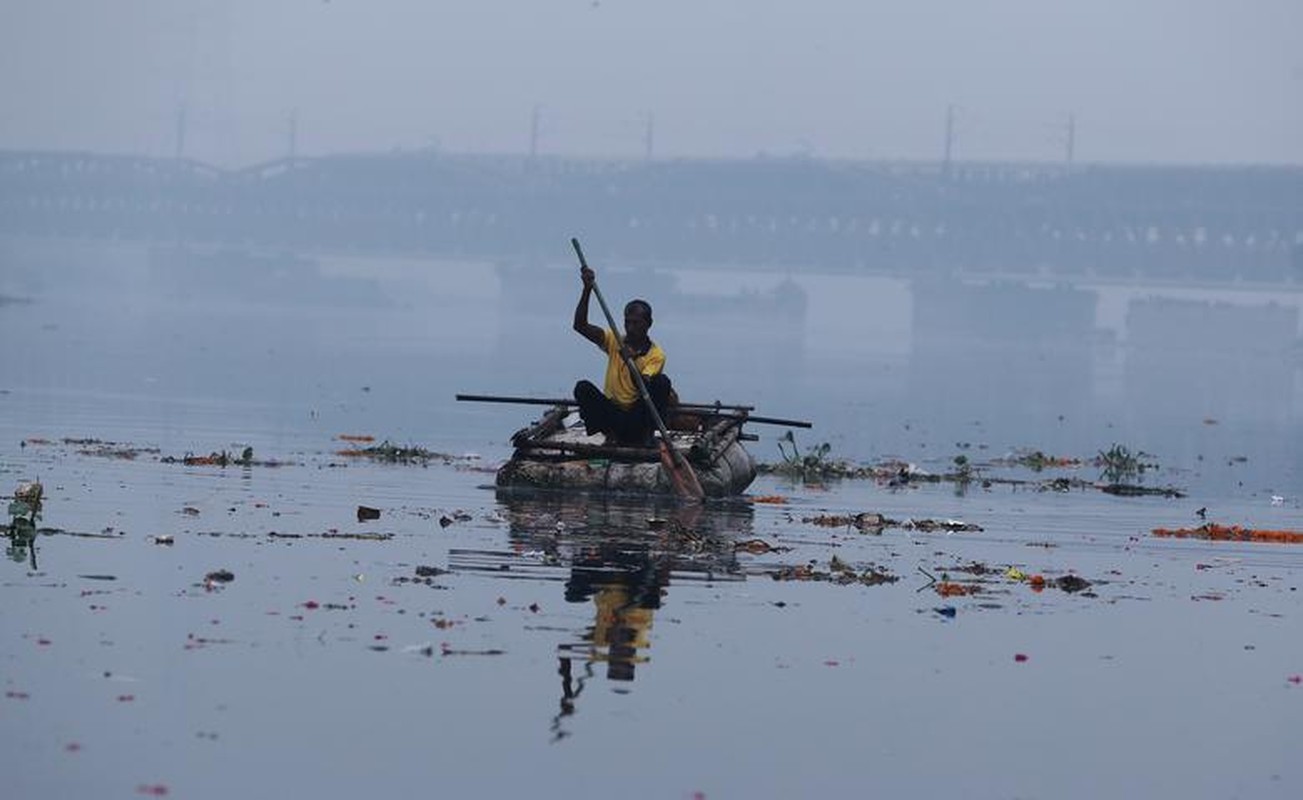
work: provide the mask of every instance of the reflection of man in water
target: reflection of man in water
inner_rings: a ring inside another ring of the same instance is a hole
[[[569,564],[563,593],[567,603],[593,603],[593,618],[581,641],[563,641],[557,649],[560,689],[559,708],[550,725],[555,741],[567,737],[566,720],[577,712],[579,699],[599,664],[605,663],[606,679],[620,682],[619,692],[634,678],[637,664],[646,662],[655,610],[661,607],[672,569],[721,579],[741,578],[731,538],[750,534],[754,511],[750,504],[706,508],[704,504],[679,505],[666,498],[634,498],[552,492],[535,493],[499,490],[498,499],[510,523],[509,539],[515,552],[541,551],[549,564]],[[699,546],[718,537],[722,546],[704,551]],[[689,538],[680,537],[679,531],[697,534]]]
[[[623,553],[623,558],[605,559],[599,554],[577,559],[566,586],[565,598],[569,602],[583,602],[591,597],[595,604],[595,621],[586,639],[590,647],[590,661],[606,661],[608,680],[633,681],[636,664],[648,660],[638,652],[650,646],[649,634],[655,610],[661,605],[661,591],[668,581],[668,565],[653,561],[644,554]]]
[[[593,599],[595,606],[595,621],[584,638],[584,644],[561,645],[558,672],[562,679],[562,694],[559,711],[551,726],[557,740],[569,734],[562,727],[562,720],[575,712],[575,702],[593,673],[592,664],[606,661],[608,681],[632,681],[635,676],[635,665],[647,661],[648,657],[638,652],[651,646],[649,634],[655,610],[660,607],[662,588],[668,584],[669,561],[661,559],[654,560],[645,552],[632,552],[619,548],[609,551],[605,547],[576,554],[565,592],[566,602],[578,603]],[[571,652],[582,659],[583,672],[578,678],[574,675]]]
[[[650,646],[649,633],[652,622],[653,608],[641,607],[630,599],[625,587],[617,585],[608,585],[600,588],[595,598],[597,609],[596,621],[591,633],[591,642],[596,651],[593,661],[607,660],[607,679],[627,681],[634,679],[635,664],[646,661],[646,656],[639,656],[639,649],[645,649]],[[601,654],[604,647],[607,654]]]

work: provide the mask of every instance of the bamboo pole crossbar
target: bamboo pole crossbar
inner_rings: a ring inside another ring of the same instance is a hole
[[[475,394],[457,394],[456,399],[460,401],[535,405],[564,406],[574,406],[578,403],[572,398],[563,399],[559,398],[538,398],[514,396],[483,395]],[[717,404],[680,403],[675,407],[680,410],[691,411],[715,411],[719,410],[742,411],[753,411],[755,406],[741,405]]]
[[[736,417],[746,422],[802,428],[813,428],[812,422],[755,415],[749,413],[755,406],[738,405],[681,403],[674,409],[687,413],[702,413]],[[578,403],[572,399],[523,397],[470,394],[456,394],[456,401],[573,407]]]

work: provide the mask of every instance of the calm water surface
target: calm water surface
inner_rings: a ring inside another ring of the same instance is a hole
[[[455,403],[455,392],[565,396],[576,378],[600,375],[601,357],[568,329],[573,292],[550,287],[575,276],[557,269],[514,301],[491,266],[332,261],[307,300],[234,289],[193,297],[159,282],[147,262],[114,255],[111,270],[82,253],[0,312],[0,476],[4,492],[33,477],[47,486],[43,536],[0,566],[0,727],[8,796],[388,796],[421,792],[466,796],[784,797],[817,794],[981,797],[1298,797],[1303,779],[1295,754],[1303,724],[1302,547],[1154,539],[1149,530],[1215,521],[1303,531],[1303,387],[1297,338],[1268,327],[1236,337],[1237,305],[1262,318],[1300,306],[1296,292],[1205,295],[1122,287],[1051,292],[795,274],[808,302],[803,316],[756,315],[734,296],[739,282],[763,297],[784,275],[681,273],[653,328],[685,400],[754,403],[762,414],[810,419],[816,428],[795,433],[802,448],[827,440],[834,456],[866,465],[894,457],[940,473],[962,454],[989,478],[1100,477],[1091,465],[1036,474],[991,463],[1025,449],[1087,460],[1116,443],[1151,455],[1144,485],[1176,487],[1187,496],[1122,498],[1084,489],[1060,493],[1004,484],[890,486],[865,480],[809,487],[762,476],[744,500],[696,509],[634,499],[504,495],[489,488],[509,438],[537,409]],[[365,434],[449,454],[425,467],[375,465],[340,456],[340,434]],[[888,527],[880,535],[804,521],[868,511],[897,520],[960,519],[983,530],[950,534]],[[246,447],[281,466],[181,466],[160,459]],[[1054,580],[1070,573],[1092,582],[1085,592],[1035,591],[1008,568]],[[603,286],[612,302],[645,292],[635,272],[610,268]],[[878,583],[774,579],[839,575],[837,565],[894,579]],[[755,426],[757,458],[776,462],[781,428]],[[64,439],[95,439],[138,450],[133,460]],[[1178,330],[1192,314],[1225,334],[1211,339]],[[978,587],[974,595],[942,596],[932,578]],[[381,509],[379,520],[357,522],[358,504]],[[235,574],[229,584],[204,580],[219,568]],[[756,553],[736,545],[753,539],[776,549]]]

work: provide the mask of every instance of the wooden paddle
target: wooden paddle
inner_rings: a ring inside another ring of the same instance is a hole
[[[662,464],[671,478],[678,493],[684,498],[699,501],[704,498],[704,493],[696,476],[683,454],[673,447],[667,428],[652,400],[642,376],[632,359],[625,350],[623,336],[594,279],[593,291],[616,338],[623,361],[633,377],[641,397],[660,435],[659,445]],[[572,237],[571,242],[582,268],[589,269],[578,239]]]

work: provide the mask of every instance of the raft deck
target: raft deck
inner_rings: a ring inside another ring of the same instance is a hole
[[[603,434],[588,435],[572,408],[556,405],[532,425],[517,432],[511,439],[516,451],[497,473],[497,486],[661,494],[675,493],[673,481],[662,465],[659,446],[608,444]],[[748,438],[742,431],[746,413],[722,414],[680,414],[671,421],[669,444],[686,457],[708,498],[740,494],[756,477],[756,464],[741,442]]]

